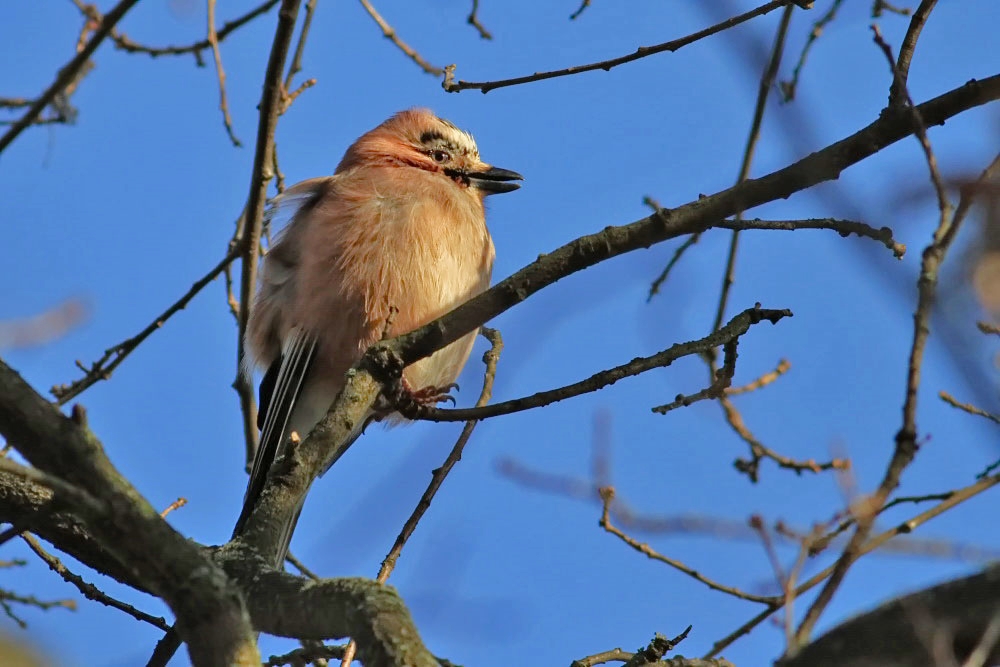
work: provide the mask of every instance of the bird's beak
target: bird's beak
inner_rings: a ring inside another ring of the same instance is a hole
[[[466,173],[470,184],[486,194],[504,193],[513,191],[519,188],[521,184],[510,181],[524,180],[522,176],[516,172],[496,167],[490,167],[482,171]]]

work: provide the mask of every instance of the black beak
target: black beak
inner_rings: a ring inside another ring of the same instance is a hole
[[[510,182],[524,180],[521,175],[513,171],[495,167],[491,167],[484,171],[467,173],[470,185],[482,191],[486,194],[504,193],[513,191],[519,188],[521,184]]]

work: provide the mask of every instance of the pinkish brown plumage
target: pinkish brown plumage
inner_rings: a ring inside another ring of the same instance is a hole
[[[252,364],[269,370],[262,385],[262,435],[237,533],[254,506],[270,466],[293,430],[304,438],[327,411],[342,386],[345,373],[385,331],[391,308],[398,310],[391,318],[390,336],[408,332],[436,318],[488,288],[495,251],[485,223],[483,200],[487,194],[516,190],[520,175],[482,163],[473,137],[425,109],[413,109],[399,113],[358,139],[347,151],[333,176],[310,179],[290,188],[273,202],[272,219],[288,215],[290,222],[264,260],[260,288],[251,313],[247,338]],[[404,379],[411,388],[444,387],[455,380],[468,358],[476,333],[471,333],[404,370]],[[334,462],[351,442],[330,456]],[[286,545],[295,524],[288,527]]]

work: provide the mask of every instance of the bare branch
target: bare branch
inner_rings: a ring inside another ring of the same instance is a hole
[[[791,80],[781,82],[780,87],[784,103],[794,99],[801,74],[811,50],[825,29],[836,17],[843,0],[833,0],[829,10],[821,18],[814,22],[797,62],[793,69]]]
[[[982,479],[971,485],[953,492],[949,497],[931,508],[867,540],[860,549],[859,556],[872,552],[899,535],[908,534],[924,523],[1000,483],[1000,475],[994,475]],[[746,634],[781,608],[777,606],[762,611],[735,630],[715,643],[705,657],[712,657]],[[812,576],[795,589],[796,598],[829,578],[837,567],[835,563]]]
[[[119,610],[140,621],[148,623],[162,630],[166,630],[169,626],[162,617],[156,617],[141,611],[128,604],[110,596],[68,569],[59,559],[48,553],[30,533],[21,533],[21,537],[35,554],[54,572],[66,581],[76,587],[86,598]]]
[[[102,356],[87,367],[78,361],[77,366],[84,372],[84,376],[66,385],[56,385],[49,390],[61,406],[65,404],[99,381],[109,379],[113,371],[142,343],[153,333],[158,330],[175,314],[184,308],[198,293],[221,273],[226,270],[240,253],[232,249],[220,262],[201,278],[194,283],[188,291],[159,315],[149,324],[137,334],[107,349]]]
[[[652,559],[661,562],[672,567],[704,584],[711,589],[728,594],[739,599],[770,605],[778,604],[784,599],[779,596],[761,596],[745,592],[739,589],[722,584],[706,577],[696,570],[677,560],[663,555],[652,549],[648,544],[642,543],[628,536],[610,523],[610,506],[615,494],[613,487],[603,487],[601,491],[601,498],[605,502],[600,521],[600,526],[605,530],[620,539],[635,550]]]
[[[537,393],[526,397],[503,402],[480,408],[458,409],[423,408],[410,417],[434,421],[463,421],[471,419],[483,419],[539,407],[601,389],[628,377],[634,376],[655,368],[667,366],[682,357],[702,353],[708,349],[732,342],[747,332],[750,327],[763,321],[770,321],[773,325],[785,317],[791,316],[791,311],[750,308],[735,316],[731,322],[711,335],[695,341],[676,344],[652,356],[639,358],[613,368],[596,373],[588,378],[566,386]]]
[[[501,80],[481,82],[454,81],[454,69],[448,70],[442,85],[446,92],[459,92],[463,90],[479,90],[485,93],[495,89],[597,70],[608,71],[617,66],[668,51],[672,52],[690,44],[735,26],[784,6],[794,4],[794,0],[772,0],[757,8],[685,37],[649,47],[640,46],[633,53],[603,61],[551,71],[539,72],[529,75]],[[367,4],[367,0],[361,0],[363,4]],[[425,71],[431,71],[425,66]]]
[[[379,14],[369,0],[360,0],[361,3],[365,10],[376,23],[382,31],[383,35],[399,48],[406,56],[416,64],[425,72],[433,76],[439,76],[445,73],[445,69],[432,65],[421,56],[418,52],[399,37],[394,28],[386,22],[384,18]]]
[[[434,470],[431,481],[381,564],[376,580],[380,583],[385,583],[391,574],[404,546],[415,530],[420,520],[429,508],[434,497],[448,475],[461,458],[465,447],[477,424],[478,420],[468,420],[458,439],[442,465]],[[485,406],[491,398],[499,357],[503,348],[503,342],[499,331],[483,327],[481,334],[491,343],[491,349],[484,354],[483,361],[486,366],[481,393],[476,405],[477,409]],[[341,659],[343,664],[349,667],[356,651],[356,644],[352,641],[347,647]]]
[[[479,0],[472,0],[472,5],[469,16],[467,18],[467,23],[475,28],[483,40],[492,40],[493,36],[479,20],[478,16],[479,4]]]
[[[243,228],[237,246],[241,260],[241,270],[237,351],[237,371],[233,386],[239,396],[249,459],[252,460],[251,444],[256,444],[256,406],[249,380],[241,370],[246,353],[245,338],[256,281],[262,231],[262,222],[268,184],[273,174],[274,136],[282,101],[282,73],[291,43],[301,0],[282,0],[263,85],[254,160]]]
[[[951,244],[971,207],[977,188],[975,184],[963,192],[958,208],[954,212],[942,185],[935,158],[926,133],[926,122],[920,108],[914,105],[904,84],[902,90],[909,107],[901,112],[909,118],[922,148],[938,196],[939,220],[931,242],[922,254],[913,337],[908,360],[902,425],[895,437],[895,447],[883,477],[869,505],[877,510],[897,487],[903,471],[913,460],[918,449],[916,415],[923,356],[930,332],[930,315],[936,295],[939,270]],[[797,646],[804,645],[821,614],[829,603],[848,570],[860,554],[860,550],[871,530],[877,512],[870,512],[865,516],[859,517],[854,534],[837,561],[833,573],[807,612],[796,633]],[[902,81],[888,46],[882,38],[877,26],[872,26],[875,41],[886,56],[896,81]],[[976,184],[990,182],[1000,171],[1000,153],[980,176]],[[795,647],[790,647],[790,655],[794,655]]]
[[[995,415],[970,404],[966,403],[962,403],[947,392],[943,390],[939,392],[939,397],[944,401],[954,407],[974,415],[983,417],[997,424],[1000,424],[1000,416]]]
[[[921,0],[920,4],[914,12],[900,48],[899,54],[894,69],[896,75],[890,88],[889,99],[889,107],[896,107],[906,102],[906,87],[910,64],[915,51],[917,41],[930,13],[937,4],[937,0]],[[873,12],[873,17],[877,17],[877,12]]]
[[[139,0],[122,0],[105,15],[89,41],[68,63],[59,70],[55,80],[43,94],[33,101],[27,112],[0,137],[0,154],[6,149],[22,131],[31,125],[40,115],[44,109],[52,103],[55,98],[77,79],[77,76],[101,43],[110,33],[113,28]]]
[[[224,126],[231,141],[235,147],[241,147],[242,143],[235,135],[233,128],[228,106],[225,83],[226,77],[222,61],[218,37],[215,26],[215,12],[216,0],[207,0],[207,40],[210,45],[212,52],[217,74],[220,99],[220,110],[223,116]]]
[[[201,51],[211,49],[211,44],[207,38],[187,45],[155,47],[142,44],[131,39],[123,33],[113,30],[110,35],[117,48],[129,53],[140,53],[154,57],[193,54],[201,65]],[[259,16],[263,15],[278,4],[279,0],[266,0],[259,5],[242,15],[224,24],[216,33],[217,41],[221,42],[235,31]],[[72,0],[77,7],[85,15],[100,20],[100,16],[93,5],[86,4],[81,0]]]

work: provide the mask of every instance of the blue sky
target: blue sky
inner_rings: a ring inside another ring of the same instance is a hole
[[[497,462],[509,458],[538,471],[587,477],[596,420],[608,421],[617,493],[636,510],[651,515],[693,514],[743,522],[753,513],[807,528],[844,508],[842,489],[831,474],[798,476],[765,463],[755,486],[730,465],[747,451],[710,402],[658,416],[648,409],[703,387],[703,363],[689,359],[572,401],[483,423],[409,544],[393,576],[432,652],[467,665],[557,664],[617,646],[629,649],[694,626],[679,652],[696,656],[758,611],[637,554],[598,527],[599,506],[532,490],[497,473]],[[332,172],[349,142],[400,108],[426,105],[475,134],[484,159],[526,176],[522,190],[488,202],[499,279],[577,236],[648,215],[643,195],[672,207],[728,187],[737,175],[761,69],[781,12],[699,43],[617,68],[490,92],[449,94],[386,41],[358,3],[319,3],[300,76],[318,79],[280,121],[277,149],[288,183]],[[0,320],[30,316],[74,297],[88,304],[88,318],[66,336],[42,347],[5,351],[5,359],[41,391],[78,377],[73,360],[89,361],[139,330],[222,257],[249,185],[260,87],[276,16],[273,11],[222,43],[234,128],[247,147],[234,149],[223,130],[214,68],[196,68],[192,57],[152,59],[103,47],[72,102],[80,111],[76,125],[31,128],[0,157],[5,196]],[[776,218],[840,216],[891,227],[910,251],[902,262],[873,242],[818,231],[745,233],[729,315],[754,304],[794,310],[794,318],[755,329],[742,341],[736,383],[748,382],[787,357],[793,369],[770,387],[736,400],[748,425],[765,444],[791,457],[824,459],[846,451],[862,491],[876,487],[899,427],[918,259],[937,218],[920,146],[911,138],[844,172],[839,180],[755,210],[751,215]],[[227,540],[246,484],[238,406],[234,391],[236,330],[219,281],[208,288],[103,382],[79,397],[113,461],[156,507],[189,499],[169,520],[179,531],[209,545]],[[730,233],[715,230],[690,251],[653,302],[646,304],[647,288],[674,250],[669,244],[621,257],[553,285],[492,323],[506,340],[494,397],[500,401],[569,382],[709,332]],[[577,3],[483,2],[480,17],[496,38],[485,42],[465,22],[465,0],[377,3],[385,18],[433,64],[456,63],[458,79],[489,80],[598,60],[682,36],[754,6],[754,2],[595,2],[576,22],[567,20]],[[424,423],[388,431],[373,429],[313,488],[291,548],[322,576],[372,575],[461,426]],[[794,104],[769,103],[752,175],[763,175],[851,133],[875,119],[886,100],[891,75],[870,34],[870,2],[849,2],[812,51]],[[959,288],[950,320],[938,319],[927,355],[918,422],[926,443],[902,480],[907,495],[966,486],[1000,452],[995,429],[938,401],[939,389],[996,409],[995,344],[973,330],[984,315]],[[939,3],[921,38],[909,79],[918,102],[1000,69],[995,33],[1000,7],[991,0]],[[62,665],[132,665],[146,659],[160,632],[83,599],[77,612],[25,610],[29,637]],[[42,90],[71,55],[81,22],[72,4],[59,2],[8,7],[0,50],[0,95],[29,96]],[[876,555],[857,564],[821,622],[823,629],[894,594],[976,569],[976,563]],[[758,593],[774,593],[774,577],[761,544],[685,534],[636,536],[715,579]],[[946,176],[976,173],[996,154],[1000,115],[995,105],[971,111],[930,133]],[[150,44],[187,43],[203,36],[204,7],[193,0],[139,3],[120,26],[131,38]],[[1000,537],[981,527],[994,519],[995,501],[986,494],[920,529],[918,535],[1000,549]],[[77,595],[31,556],[29,567],[2,573],[0,586],[47,598]],[[766,664],[784,649],[781,627],[766,623],[723,653],[737,664]],[[794,15],[781,78],[787,78],[810,27],[829,3]],[[462,378],[459,405],[470,405],[479,391],[481,340]],[[87,572],[85,576],[153,614],[167,614],[162,604]],[[978,239],[971,223],[961,238],[948,279],[962,285],[962,252]],[[898,48],[908,20],[889,14],[878,21],[889,43]],[[219,3],[220,24],[254,5],[244,1]],[[290,649],[290,641],[264,639],[264,655]],[[919,511],[911,507],[885,518],[884,528]],[[26,556],[22,545],[10,543],[2,557]],[[796,550],[778,552],[789,566]]]

